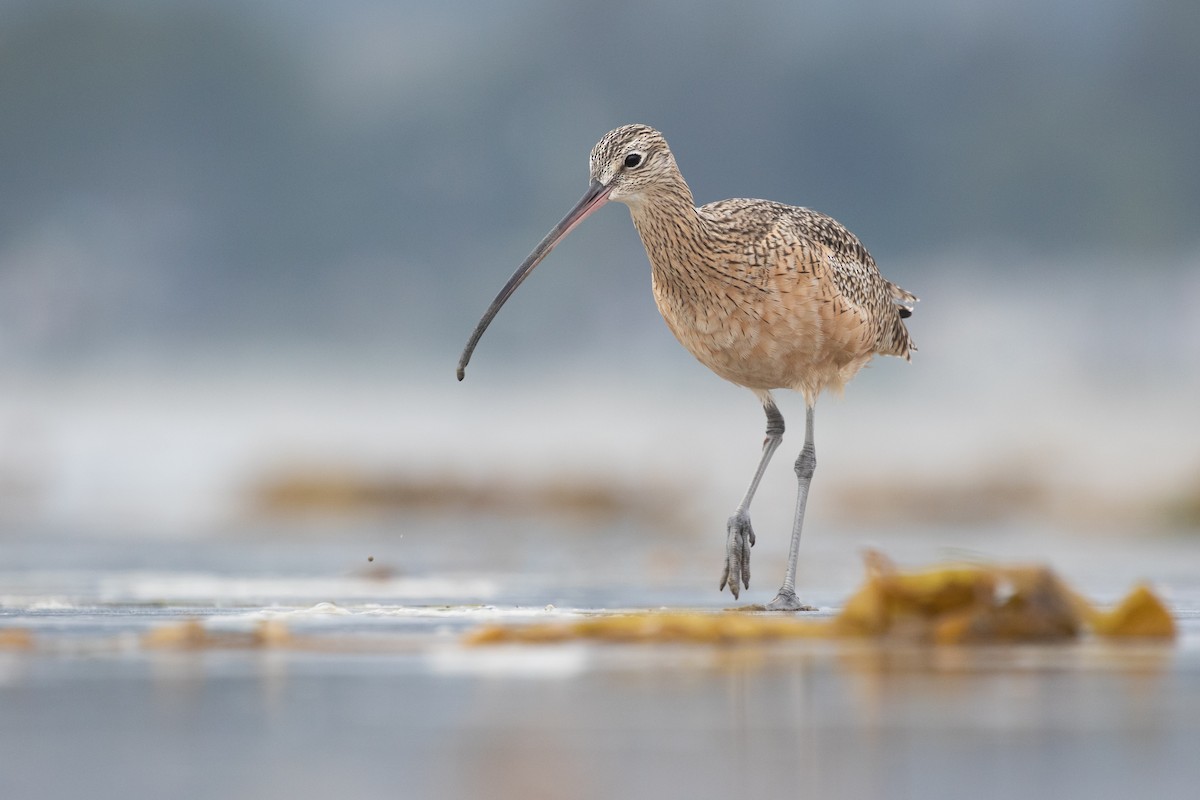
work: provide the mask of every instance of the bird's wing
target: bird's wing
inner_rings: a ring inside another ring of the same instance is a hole
[[[915,348],[902,321],[911,315],[917,297],[883,278],[873,258],[855,235],[831,217],[809,209],[789,207],[788,219],[794,230],[824,256],[820,260],[827,269],[826,276],[848,307],[876,330],[874,348],[879,353],[907,358],[910,350]]]

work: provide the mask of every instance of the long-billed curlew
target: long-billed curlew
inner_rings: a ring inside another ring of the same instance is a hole
[[[461,381],[474,348],[499,309],[551,249],[586,217],[610,199],[627,204],[650,261],[654,299],[670,330],[688,351],[719,376],[756,393],[767,416],[766,436],[758,466],[743,499],[727,522],[727,553],[719,589],[728,585],[735,598],[750,579],[750,548],[755,542],[748,509],[766,468],[784,433],[784,420],[770,392],[785,387],[802,393],[806,404],[805,443],[795,464],[798,492],[787,567],[782,586],[768,609],[807,610],[794,593],[797,559],[807,497],[816,462],[813,435],[813,409],[822,389],[840,390],[876,354],[908,358],[913,346],[904,323],[918,298],[883,278],[870,254],[853,234],[832,218],[809,209],[756,199],[729,199],[697,207],[662,134],[646,125],[625,125],[606,134],[591,151],[589,190],[517,269],[480,320],[461,356],[456,375]]]

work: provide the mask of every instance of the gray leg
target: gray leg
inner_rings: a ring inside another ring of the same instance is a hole
[[[810,405],[806,412],[806,430],[803,448],[795,464],[795,469],[798,480],[798,490],[795,516],[790,545],[788,564],[783,584],[776,597],[766,607],[771,610],[803,611],[816,609],[800,602],[795,592],[795,581],[800,540],[809,488],[816,464],[813,430],[814,409]]]
[[[719,589],[723,590],[727,584],[736,599],[739,595],[741,586],[749,587],[750,573],[750,548],[755,544],[755,535],[752,529],[749,514],[749,507],[770,459],[781,442],[785,427],[783,418],[769,393],[759,394],[767,417],[766,437],[764,441],[762,455],[756,471],[745,495],[732,517],[727,521],[727,551],[726,562]]]

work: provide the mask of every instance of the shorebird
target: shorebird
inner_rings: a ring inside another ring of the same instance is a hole
[[[765,608],[784,611],[813,610],[800,602],[795,591],[797,560],[807,498],[816,463],[813,430],[814,406],[822,390],[840,391],[875,354],[909,358],[914,347],[903,320],[911,315],[917,297],[885,279],[861,241],[833,218],[809,209],[758,199],[728,199],[697,207],[663,135],[649,126],[634,124],[613,129],[596,144],[590,155],[590,186],[582,198],[543,239],[502,288],[472,333],[457,367],[460,382],[476,345],[501,307],[553,247],[590,214],[610,200],[626,203],[649,258],[655,303],[672,333],[693,356],[723,379],[754,391],[766,414],[766,435],[758,465],[743,499],[727,522],[725,562],[719,589],[729,588],[735,599],[750,582],[750,549],[756,541],[748,510],[770,459],[780,444],[786,427],[771,390],[790,389],[801,393],[806,404],[805,441],[795,464],[798,490],[786,572],[780,591]]]

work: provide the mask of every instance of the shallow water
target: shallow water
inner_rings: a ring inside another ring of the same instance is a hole
[[[981,538],[977,556],[1046,560],[1095,600],[1112,600],[1139,578],[1151,579],[1173,608],[1183,632],[1175,644],[1114,644],[1088,640],[1070,645],[923,649],[820,640],[734,647],[593,645],[464,648],[461,635],[480,623],[558,619],[595,608],[723,607],[710,568],[720,542],[667,542],[686,554],[669,563],[633,531],[584,538],[508,535],[505,547],[449,526],[435,540],[389,534],[386,526],[319,537],[257,531],[182,540],[95,538],[32,532],[0,539],[0,629],[29,631],[30,641],[0,648],[0,797],[180,797],[184,798],[757,796],[840,797],[1192,797],[1200,775],[1195,757],[1200,737],[1200,543],[1186,538],[1088,540],[1073,536],[994,532]],[[826,535],[807,548],[801,593],[829,616],[857,584],[855,554],[862,540]],[[946,555],[941,534],[874,541],[910,564]],[[195,646],[155,646],[149,632],[178,629],[187,620],[198,620],[209,638]],[[763,550],[750,600],[761,601],[773,588],[779,554]],[[260,637],[272,624],[287,629],[286,642]]]

